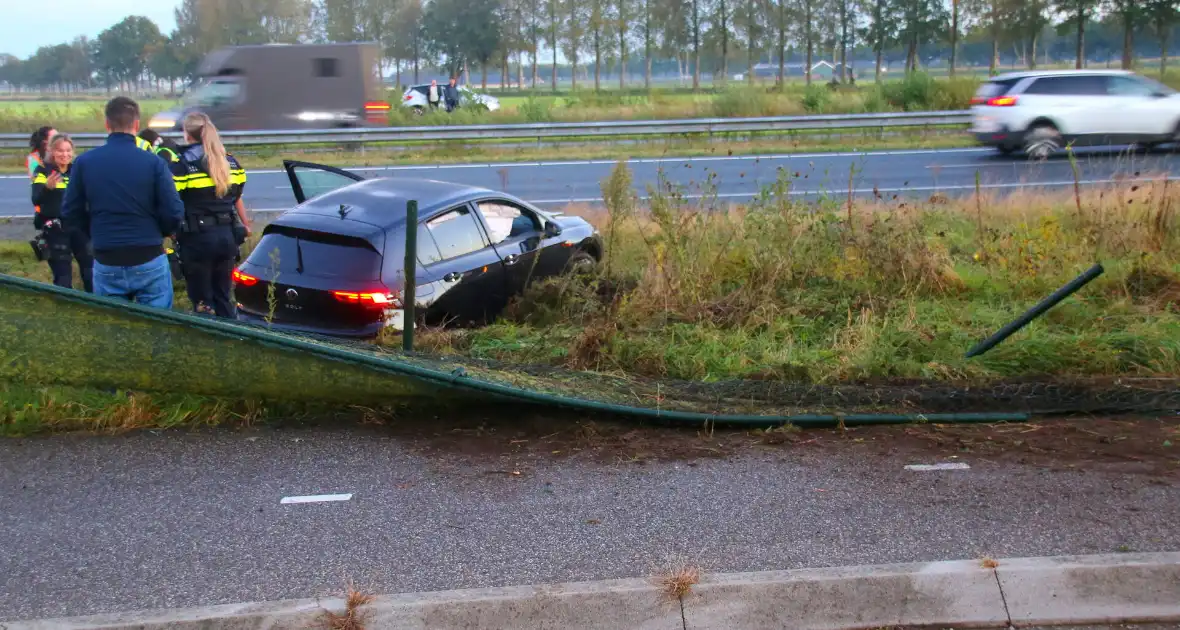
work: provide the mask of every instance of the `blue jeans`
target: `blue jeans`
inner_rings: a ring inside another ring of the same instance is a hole
[[[93,271],[94,291],[96,295],[121,298],[151,307],[166,309],[172,309],[174,296],[171,269],[166,255],[161,255],[146,264],[129,267],[112,267],[95,261]]]

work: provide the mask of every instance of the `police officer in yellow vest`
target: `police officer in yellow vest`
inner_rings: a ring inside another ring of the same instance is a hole
[[[204,113],[191,113],[184,120],[185,145],[179,147],[179,159],[170,165],[176,187],[185,206],[185,219],[177,238],[182,269],[188,294],[195,311],[229,318],[236,317],[236,309],[231,298],[232,275],[239,244],[245,240],[245,228],[238,219],[237,211],[246,179],[245,171],[233,156],[226,152],[216,128]]]
[[[163,137],[157,131],[150,129],[143,129],[138,135],[138,139],[143,141],[147,144],[148,150],[159,156],[170,164],[179,160],[178,148],[175,143]]]
[[[70,178],[70,172],[74,154],[73,142],[68,135],[60,133],[51,138],[44,163],[37,166],[33,174],[32,193],[32,203],[38,208],[34,218],[35,228],[41,232],[41,239],[34,240],[43,242],[55,285],[66,288],[73,288],[73,261],[77,260],[85,291],[93,293],[93,271],[94,259],[90,240],[85,226],[63,225],[61,217],[61,207]]]

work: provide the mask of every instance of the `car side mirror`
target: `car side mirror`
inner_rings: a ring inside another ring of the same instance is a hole
[[[561,235],[562,231],[560,226],[553,222],[547,222],[546,224],[544,233],[547,238],[552,238]]]

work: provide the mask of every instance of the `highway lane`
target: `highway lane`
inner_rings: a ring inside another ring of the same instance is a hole
[[[924,197],[938,191],[953,195],[970,193],[975,188],[977,174],[982,188],[994,192],[1026,187],[1060,187],[1073,185],[1074,173],[1069,161],[1063,157],[1036,164],[1021,158],[1004,158],[985,148],[960,149],[752,156],[640,159],[630,160],[636,191],[642,195],[662,181],[693,197],[714,191],[721,200],[740,201],[750,198],[782,176],[790,183],[790,194],[812,196],[827,194],[846,197],[851,183],[855,195],[879,194]],[[423,177],[504,190],[542,206],[557,207],[570,203],[595,203],[601,200],[600,186],[616,162],[605,160],[590,161],[371,167],[351,169],[366,177]],[[1170,151],[1128,153],[1116,150],[1095,149],[1078,151],[1079,177],[1084,185],[1109,182],[1113,177],[1138,173],[1177,173],[1180,156]],[[251,170],[245,198],[250,209],[271,211],[288,209],[295,202],[285,173],[272,169]],[[31,216],[27,179],[14,175],[0,177],[0,216]]]
[[[70,436],[0,440],[0,620],[340,594],[346,577],[372,592],[405,592],[652,575],[675,562],[690,562],[720,572],[953,559],[1172,550],[1180,539],[1180,486],[1171,472],[1135,473],[1133,463],[1080,462],[1075,466],[1019,457],[996,461],[949,441],[943,453],[915,453],[872,433],[814,441],[809,433],[797,447],[748,446],[724,459],[635,459],[648,445],[606,457],[554,458],[542,438],[505,429],[499,450],[476,441],[474,430],[450,431],[441,421],[424,419],[428,444],[399,436],[392,430],[305,429],[142,433],[119,437]],[[941,461],[967,463],[970,469],[912,472],[905,465]],[[349,493],[344,501],[281,504],[283,497]],[[561,430],[551,416],[543,433]]]

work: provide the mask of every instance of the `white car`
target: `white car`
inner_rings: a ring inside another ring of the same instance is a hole
[[[403,94],[402,106],[414,108],[414,113],[419,114],[424,113],[428,105],[427,95],[429,90],[429,84],[409,86]],[[459,86],[460,98],[459,105],[460,109],[473,103],[478,103],[486,106],[489,111],[495,111],[501,108],[498,99],[490,95],[478,93],[466,86]],[[440,96],[446,84],[439,84]],[[439,109],[443,109],[446,103],[440,103]]]
[[[996,76],[980,87],[972,101],[973,122],[971,131],[980,143],[997,148],[1003,155],[1022,150],[1032,159],[1044,159],[1068,145],[1108,146],[1133,144],[1149,147],[1168,142],[1180,142],[1180,94],[1157,82],[1128,71],[1108,70],[1074,70],[1012,73]]]

